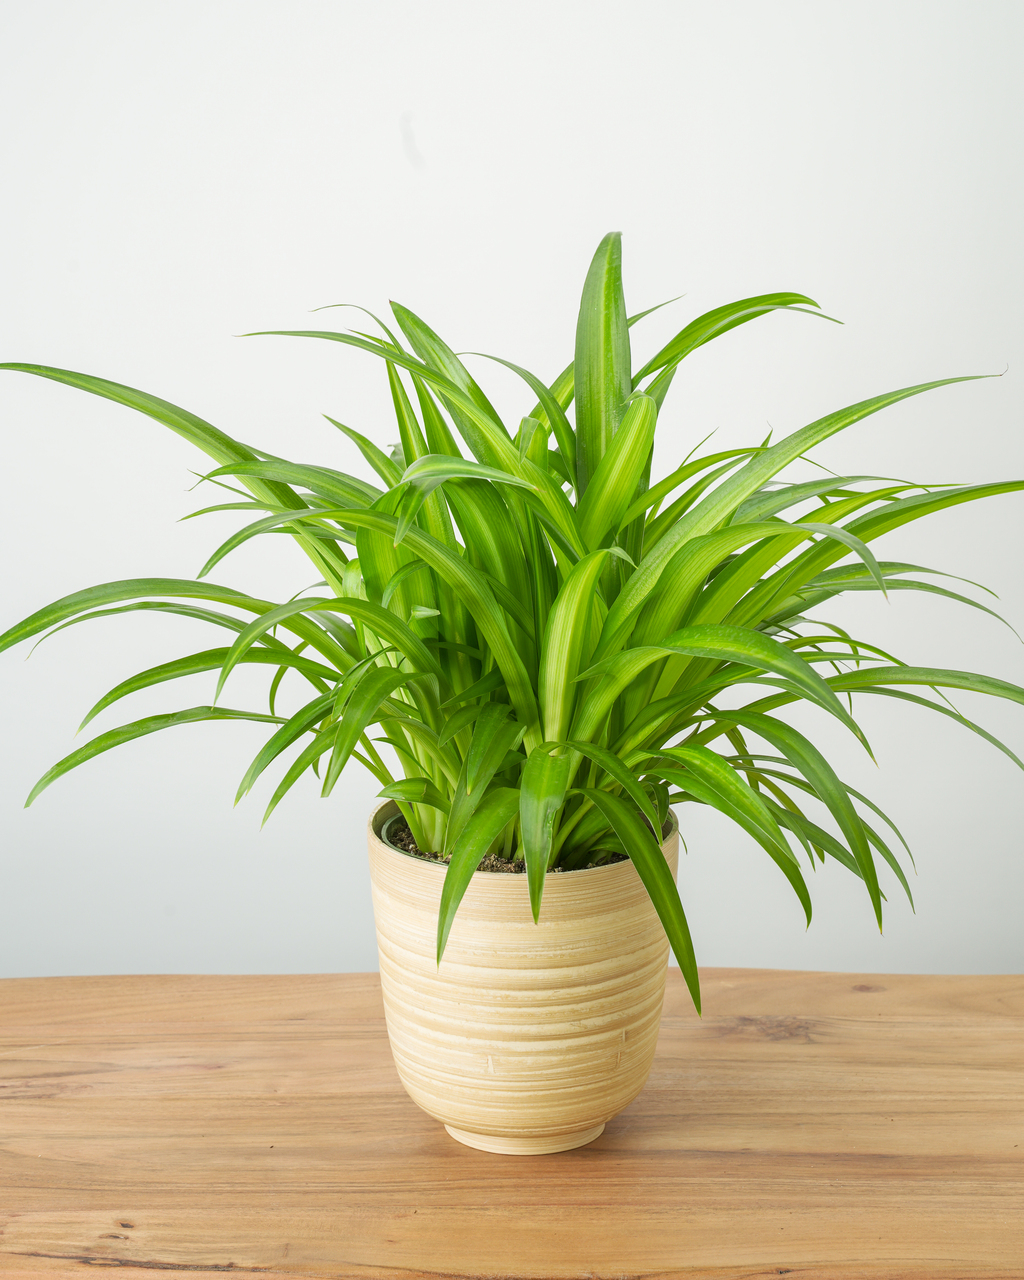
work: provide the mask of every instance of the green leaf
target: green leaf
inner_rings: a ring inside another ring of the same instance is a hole
[[[473,684],[460,691],[441,705],[442,710],[482,697],[503,687],[505,682],[502,672],[495,668]],[[479,707],[474,707],[474,711],[480,711]]]
[[[518,452],[503,425],[454,382],[430,366],[363,338],[326,331],[267,331],[263,336],[289,336],[321,339],[339,342],[365,350],[414,372],[418,378],[434,386],[453,414],[463,435],[477,459],[486,465],[503,468],[513,474],[519,474],[537,486],[538,494],[524,489],[525,500],[547,519],[580,555],[583,549],[576,533],[572,508],[561,489],[547,472],[519,458]],[[449,449],[457,457],[459,452],[440,418],[428,418],[429,397],[424,393],[421,402],[433,451],[443,453]]]
[[[965,583],[985,592],[994,598],[998,598],[995,592],[981,583],[956,575],[919,565],[898,561],[880,561],[880,568],[888,580],[894,576],[913,572],[942,577]],[[852,569],[855,574],[859,576],[864,572],[857,566],[841,566],[835,569],[827,570],[817,575],[814,581],[830,581],[837,576],[841,576]]]
[[[304,485],[314,494],[329,504],[368,506],[382,496],[382,492],[372,484],[327,467],[292,463],[281,459],[267,459],[227,464],[208,473],[208,479],[231,474],[244,480],[248,477]]]
[[[574,370],[576,409],[577,469],[577,492],[582,498],[619,425],[632,389],[630,346],[621,275],[621,233],[610,233],[604,237],[593,258],[585,282],[577,325]]]
[[[710,532],[722,524],[750,496],[764,487],[768,480],[815,445],[853,424],[890,405],[932,389],[985,376],[978,375],[945,379],[909,387],[854,404],[817,420],[755,456],[678,521],[643,559],[623,588],[608,619],[596,656],[600,658],[620,647],[625,639],[623,623],[637,611],[657,584],[665,568],[678,548],[690,539]],[[863,538],[862,530],[855,523],[849,531]]]
[[[469,394],[437,368],[389,347],[356,335],[326,331],[265,331],[245,336],[287,336],[328,340],[361,349],[402,368],[408,369],[419,379],[435,388],[453,413],[460,430],[477,459],[486,465],[509,465],[516,456],[514,445],[492,409],[488,412]],[[440,418],[429,419],[424,408],[429,441],[432,426],[436,426]],[[439,438],[446,434],[456,457],[459,452],[445,427],[443,432],[437,432]],[[439,440],[431,445],[433,452],[444,452]],[[427,403],[421,397],[421,408]]]
[[[818,304],[806,296],[795,293],[776,293],[738,300],[704,314],[691,322],[642,367],[633,379],[633,387],[637,386],[649,374],[672,369],[694,349],[737,326],[779,309],[800,309],[807,307],[818,308]]]
[[[778,749],[811,785],[835,818],[855,857],[864,880],[881,930],[881,900],[876,872],[863,823],[850,801],[847,790],[818,749],[796,730],[773,717],[746,709],[716,711],[709,717],[716,721],[714,732],[721,732],[723,723],[736,724],[749,729]]]
[[[32,789],[25,803],[26,808],[55,780],[89,759],[124,743],[161,730],[179,725],[210,720],[248,720],[266,723],[281,724],[281,718],[242,711],[200,706],[172,713],[154,715],[107,731],[62,759],[44,774]]]
[[[447,814],[451,806],[432,781],[424,777],[412,777],[398,780],[385,786],[377,795],[382,798],[390,798],[404,802],[425,804]]]
[[[627,322],[628,327],[631,328],[640,321],[649,315],[681,299],[685,295],[678,295],[675,297],[655,305],[641,312],[632,315],[628,317]]]
[[[452,350],[423,320],[401,304],[392,301],[391,308],[399,324],[417,355],[430,367],[438,371],[480,410],[482,414],[503,431],[501,420],[494,407],[461,361]]]
[[[766,801],[779,818],[780,823],[829,853],[860,878],[864,878],[854,857],[829,834],[808,821],[804,814],[797,815],[803,824],[794,825],[783,821],[779,808]],[[914,910],[913,896],[905,875],[897,860],[877,832],[861,819],[868,840],[881,854],[898,878]],[[754,773],[759,777],[766,775],[784,780],[790,785],[817,797],[814,788],[803,779],[765,767],[759,763]],[[869,799],[846,784],[842,783],[849,795],[862,803],[879,815],[895,833],[913,860],[909,847],[899,831],[888,817]],[[776,756],[747,756],[745,760],[775,760]],[[741,760],[738,767],[748,767]],[[789,763],[784,758],[778,763]]]
[[[523,768],[520,793],[520,840],[526,867],[533,919],[538,920],[546,874],[551,862],[555,821],[565,802],[572,764],[570,757],[550,754],[559,744],[543,743],[530,753]]]
[[[676,747],[663,747],[659,755],[682,764],[685,769],[716,792],[736,815],[742,815],[746,825],[756,827],[763,838],[771,842],[779,855],[795,863],[796,859],[772,816],[764,805],[763,799],[740,778],[735,771],[720,755],[706,747],[694,744],[686,744]],[[804,906],[810,923],[809,898]]]
[[[429,567],[422,560],[413,560],[401,566],[389,576],[381,596],[381,606],[387,608],[396,591],[406,579],[416,573],[425,572],[429,574]]]
[[[422,505],[422,494],[415,490],[397,489],[388,491],[371,508],[391,515],[399,514],[399,531],[392,539],[373,530],[356,529],[355,538],[364,590],[369,600],[382,601],[383,592],[404,564],[416,561],[416,557],[404,547],[399,548],[402,530],[414,522],[418,505]],[[427,577],[415,583],[395,588],[391,610],[400,616],[407,617],[411,604],[428,599],[433,602],[432,581]]]
[[[1020,768],[1024,771],[1024,762],[1006,745],[979,725],[968,719],[957,710],[900,690],[867,686],[860,688],[858,692],[893,698],[923,706],[950,718],[984,739],[1001,751]]]
[[[128,612],[147,611],[163,612],[191,618],[238,632],[242,631],[247,624],[245,620],[199,607],[151,601],[141,601],[114,608],[82,613],[55,627],[40,638],[29,652],[29,657],[41,643],[65,629],[83,622]],[[263,644],[281,649],[288,648],[283,642],[270,635],[263,639]]]
[[[590,799],[611,827],[635,866],[662,923],[698,1014],[701,1010],[699,979],[689,928],[672,873],[657,841],[637,813],[620,798],[602,790],[583,788],[578,792]]]
[[[65,596],[39,610],[10,628],[0,636],[0,652],[49,628],[54,627],[77,614],[105,605],[136,597],[152,595],[161,596],[192,597],[237,605],[245,609],[253,603],[251,598],[233,589],[187,580],[150,578],[123,580],[101,584]],[[261,601],[269,609],[273,606]]]
[[[498,482],[518,487],[529,488],[533,487],[527,480],[495,467],[484,466],[471,460],[455,458],[442,454],[428,454],[416,460],[406,469],[401,478],[401,482],[407,482],[427,492],[450,479],[464,478]]]
[[[720,479],[738,466],[742,459],[732,459],[699,478],[657,515],[652,513],[645,522],[643,543],[645,555],[650,555],[657,543],[678,524],[683,515],[690,510],[707,490],[713,488]],[[744,456],[749,457],[751,452],[746,450]],[[717,531],[725,533],[727,526]],[[671,575],[671,568],[665,571]]]
[[[88,712],[79,727],[79,732],[102,711],[120,699],[130,694],[166,681],[214,670],[221,666],[228,652],[227,648],[218,648],[195,653],[145,670],[120,683],[103,696]],[[287,649],[254,647],[245,654],[242,661],[296,669],[306,675],[320,692],[326,692],[324,681],[334,682],[338,677],[338,672],[312,660],[296,655]]]
[[[253,500],[228,503],[220,503],[205,507],[189,513],[180,518],[180,523],[203,515],[238,510],[257,510],[266,512],[270,509],[267,503]],[[282,508],[274,507],[273,509],[280,512]]]
[[[578,693],[574,683],[582,664],[587,660],[595,589],[610,554],[607,549],[591,552],[575,565],[564,582],[550,610],[544,635],[538,687],[545,740],[560,741],[566,733]]]
[[[764,293],[754,298],[740,298],[740,302],[730,302],[693,320],[638,371],[631,383],[636,387],[651,373],[661,371],[648,388],[648,395],[658,397],[658,384],[664,386],[682,360],[697,348],[731,329],[774,311],[804,311],[806,315],[816,315],[823,320],[832,320],[832,316],[822,316],[817,309],[818,303],[800,293]],[[806,311],[805,307],[814,307],[815,311]]]
[[[509,361],[483,353],[470,353],[495,361],[510,369],[523,379],[537,395],[546,423],[553,432],[558,445],[567,481],[575,487],[576,455],[576,437],[557,396],[529,371]],[[539,422],[539,418],[529,415]]]
[[[330,714],[335,693],[331,692],[313,699],[288,719],[264,745],[250,765],[237,790],[234,802],[236,805],[252,788],[256,780],[273,760],[314,726]]]
[[[1024,480],[1009,481],[956,487],[927,493],[915,497],[893,500],[881,508],[863,515],[848,526],[851,532],[868,541],[918,518],[970,501],[1024,490]],[[947,382],[972,380],[962,378],[945,380]],[[907,394],[914,394],[919,388],[909,388]]]
[[[533,586],[529,574],[529,559],[505,498],[494,486],[477,481],[459,480],[447,485],[445,496],[457,522],[468,553],[464,560],[474,565],[483,576],[499,604],[531,642],[518,647],[524,661],[531,669],[535,660],[534,643],[536,628],[532,612]]]
[[[860,566],[842,566],[840,571],[831,571],[809,581],[805,589],[810,596],[817,595],[820,591],[829,596],[849,591],[880,590],[873,573],[870,578],[860,572]],[[1022,638],[1008,621],[995,611],[965,595],[920,580],[886,577],[883,591],[913,590],[938,595],[972,607],[988,614],[1007,626],[1018,639]]]
[[[391,728],[401,730],[437,767],[438,773],[443,775],[451,788],[456,787],[460,773],[460,763],[454,752],[439,745],[436,733],[421,721],[395,712],[392,705],[387,706],[381,720]],[[410,744],[397,737],[386,736],[375,740],[389,743],[398,750],[410,755]],[[422,764],[416,766],[421,769]]]
[[[800,689],[802,695],[840,720],[868,747],[864,735],[840,702],[832,686],[798,655],[776,640],[755,630],[724,625],[702,623],[680,629],[656,645],[628,650],[612,659],[595,664],[579,678],[607,675],[612,678],[598,691],[602,704],[610,696],[612,688],[621,688],[626,672],[631,680],[647,665],[665,654],[674,653],[749,666],[784,676]],[[586,723],[588,727],[594,714],[592,709]]]
[[[1003,698],[1024,704],[1024,689],[1009,682],[979,674],[947,669],[901,666],[850,672],[828,678],[827,683],[837,692],[865,690],[870,687],[891,684],[929,685],[935,687],[956,688]]]
[[[231,552],[254,537],[271,532],[294,532],[297,536],[310,535],[317,536],[320,531],[314,527],[310,515],[315,513],[307,513],[305,518],[292,521],[288,516],[280,512],[274,512],[234,532],[211,554],[197,575],[197,579],[202,579],[223,559]],[[331,536],[340,540],[351,541],[333,529],[328,528],[323,532],[329,532]],[[293,525],[293,529],[287,529],[289,524]]]
[[[572,485],[573,479],[560,452],[553,450],[548,450],[547,458],[548,460],[548,469],[556,474],[562,483]]]
[[[440,964],[457,910],[480,861],[515,815],[519,807],[519,790],[512,788],[495,788],[484,797],[463,830],[453,850],[442,889],[438,922],[437,945],[437,963]]]
[[[609,531],[617,531],[649,468],[657,420],[657,406],[649,396],[638,396],[633,399],[623,417],[619,428],[594,470],[588,486],[579,503],[580,531],[585,545],[592,551],[601,545]]]
[[[25,372],[83,390],[141,412],[168,427],[221,463],[255,461],[257,456],[250,450],[201,418],[169,402],[139,390],[101,378],[58,368],[22,363],[2,363],[0,369]],[[301,508],[306,505],[288,486],[277,484],[250,486],[255,493],[285,507]]]
[[[796,860],[783,835],[775,817],[761,796],[739,777],[732,767],[716,753],[698,745],[686,745],[676,748],[663,748],[661,755],[684,765],[686,771],[667,769],[662,765],[658,766],[666,780],[695,796],[698,800],[717,809],[751,835],[766,851],[790,882],[804,910],[807,924],[811,923],[812,909],[810,897]]]
[[[353,429],[332,418],[328,415],[323,415],[327,420],[355,443],[364,458],[390,489],[400,482],[401,471],[389,457],[366,437]]]
[[[764,801],[774,813],[780,825],[790,830],[800,839],[827,853],[858,878],[863,878],[860,870],[854,857],[833,835],[813,822],[804,815],[795,813],[769,800]]]
[[[412,529],[406,540],[410,551],[424,560],[451,586],[461,594],[478,628],[486,640],[503,675],[519,721],[527,725],[527,745],[531,746],[540,741],[538,709],[531,679],[510,636],[502,612],[482,576],[460,557],[418,530]],[[396,518],[374,511],[354,510],[336,513],[358,527],[366,527],[394,535],[397,524]]]
[[[816,532],[840,542],[856,553],[861,558],[874,586],[886,595],[886,581],[875,557],[865,543],[847,530],[830,524],[802,521],[794,523],[792,527]]]
[[[483,706],[477,719],[471,744],[466,756],[465,782],[467,794],[487,784],[508,752],[518,746],[522,739],[524,727],[508,720],[508,706],[498,703],[489,703]]]
[[[333,724],[318,734],[313,741],[306,745],[290,766],[274,793],[264,813],[261,826],[265,826],[271,815],[283,797],[310,766],[314,767],[322,755],[331,750],[339,728],[339,724]]]
[[[444,724],[438,734],[438,745],[443,745],[451,740],[465,728],[472,723],[482,711],[482,706],[477,704],[461,707]]]
[[[445,453],[454,456],[461,456],[459,448],[441,413],[431,390],[417,373],[410,372],[419,405],[428,448],[417,452],[413,456],[420,456],[421,452]],[[389,364],[389,375],[394,374],[397,382],[397,371]],[[411,455],[406,454],[407,463]]]
[[[549,386],[549,390],[563,411],[571,404],[574,396],[574,367],[571,362]],[[550,427],[552,426],[550,419],[542,403],[538,402],[530,412],[529,416]],[[572,453],[575,455],[575,444]]]
[[[799,484],[785,485],[776,489],[767,488],[748,499],[738,508],[732,519],[733,524],[762,521],[780,512],[814,497],[842,492],[847,485],[868,481],[881,481],[889,478],[876,476],[832,476],[825,480],[816,480]]]
[[[365,729],[380,718],[381,706],[393,692],[412,681],[428,678],[427,673],[420,672],[408,673],[389,668],[374,667],[365,672],[350,695],[337,728],[332,754],[322,789],[323,797],[329,795]]]
[[[595,744],[570,739],[565,745],[590,760],[606,773],[608,777],[618,784],[634,803],[648,823],[659,844],[661,840],[661,823],[648,795],[635,776],[617,754]]]
[[[489,785],[497,772],[503,765],[508,752],[518,746],[523,737],[524,727],[508,719],[509,708],[505,704],[487,703],[481,708],[475,724],[472,739],[455,789],[444,841],[444,852],[451,850],[458,840],[468,820],[479,806]]]
[[[850,522],[846,527],[866,542],[914,520],[961,503],[1024,489],[1024,480],[1002,484],[971,486],[908,498],[894,497],[891,489],[831,504],[827,509],[830,523],[870,502],[888,498],[883,506]],[[807,550],[752,589],[728,620],[743,623],[753,619],[758,622],[775,617],[788,597],[842,556],[835,547],[819,545]],[[797,613],[805,606],[805,599],[797,598],[796,606]],[[789,618],[794,610],[789,609],[784,616]]]
[[[248,650],[268,630],[275,625],[292,623],[297,615],[329,610],[342,613],[369,623],[377,634],[396,646],[404,656],[423,671],[441,677],[441,671],[429,650],[404,622],[389,611],[368,601],[353,598],[340,597],[336,598],[301,598],[273,608],[256,619],[241,632],[228,654],[218,683],[217,697],[234,666]],[[346,670],[351,664],[346,661],[343,666]]]
[[[743,808],[738,808],[728,796],[691,772],[684,772],[661,766],[662,776],[698,801],[721,812],[753,837],[768,854],[790,883],[803,909],[808,928],[811,922],[812,906],[804,879],[794,856],[785,843],[768,837],[759,823],[752,821]],[[772,817],[766,804],[764,813]]]
[[[692,461],[687,461],[670,474],[638,496],[624,514],[620,523],[627,525],[653,507],[661,503],[665,497],[687,479],[703,471],[709,470],[717,464],[732,459],[732,466],[738,465],[742,459],[760,451],[756,449],[747,448],[723,451]],[[725,474],[729,468],[725,467],[715,474]]]
[[[766,567],[785,557],[801,540],[817,532],[856,552],[872,572],[878,572],[877,562],[863,541],[831,522],[789,524],[776,520],[757,523],[732,524],[682,542],[647,595],[641,611],[630,588],[636,573],[610,608],[598,648],[599,655],[616,651],[630,631],[633,645],[651,642],[675,628],[685,617],[692,622],[721,622],[732,601],[739,598],[749,585],[760,581]],[[740,548],[763,541],[763,547],[755,547],[726,565],[725,559]],[[658,554],[658,548],[646,555],[637,573],[641,572],[651,556]],[[670,515],[667,510],[658,521]]]

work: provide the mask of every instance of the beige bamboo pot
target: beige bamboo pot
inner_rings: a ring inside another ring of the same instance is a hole
[[[540,1154],[576,1148],[597,1138],[607,1122],[640,1093],[650,1072],[659,1029],[670,945],[632,862],[548,875],[538,925],[533,922],[525,876],[476,872],[459,907],[439,969],[435,961],[438,908],[446,867],[407,855],[381,842],[381,825],[399,810],[387,801],[371,817],[367,836],[384,1005],[393,1057],[404,1087],[418,1106],[443,1123],[451,1136],[472,1147],[505,1154]],[[675,877],[677,871],[678,836],[675,829],[661,847]]]

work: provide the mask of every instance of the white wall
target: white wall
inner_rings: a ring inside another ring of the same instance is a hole
[[[846,327],[788,315],[761,320],[693,355],[673,388],[658,450],[665,468],[714,427],[723,448],[896,386],[962,372],[1009,372],[907,402],[831,441],[816,455],[831,468],[947,482],[1023,476],[1021,7],[1018,3],[668,3],[352,3],[348,0],[92,0],[36,3],[7,8],[1,54],[0,356],[98,373],[166,396],[266,450],[361,470],[356,452],[318,416],[327,411],[385,443],[392,439],[384,381],[372,359],[316,343],[232,336],[255,328],[307,326],[309,308],[346,299],[381,309],[393,295],[419,311],[458,348],[499,352],[551,378],[569,358],[582,275],[602,233],[623,230],[630,308],[687,295],[636,333],[642,351],[708,306],[775,288],[807,291]],[[377,786],[355,768],[329,802],[300,787],[260,833],[261,794],[232,811],[234,788],[262,733],[248,725],[186,727],[113,752],[55,784],[30,811],[20,806],[34,780],[67,750],[86,707],[128,673],[220,641],[186,621],[137,616],[87,624],[49,641],[24,665],[25,647],[1,657],[3,890],[0,974],[352,970],[376,968],[362,825]],[[809,933],[778,872],[714,816],[683,810],[690,851],[679,878],[703,963],[877,971],[1017,971],[1023,966],[1022,773],[989,746],[928,713],[864,698],[861,711],[881,769],[810,711],[801,720],[901,823],[918,856],[916,918],[894,892],[881,939],[859,886],[833,863],[811,883],[818,913]],[[83,394],[17,374],[2,374],[3,626],[81,585],[136,575],[194,576],[228,519],[174,523],[201,501],[184,491],[205,458],[148,419]],[[1024,684],[1024,650],[1004,626],[963,608],[903,593],[890,604],[863,596],[827,612],[914,662],[979,670]],[[1000,593],[1005,615],[1024,632],[1023,494],[951,511],[882,541],[882,553],[981,579]],[[283,599],[315,577],[286,540],[262,539],[217,567],[214,579]],[[210,698],[212,677],[163,687],[105,714],[95,728]],[[964,696],[957,703],[1022,752],[1024,707]],[[486,372],[503,404],[525,411],[511,380]],[[246,705],[244,673],[227,702]]]

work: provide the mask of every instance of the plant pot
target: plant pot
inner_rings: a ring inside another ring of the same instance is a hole
[[[367,833],[382,990],[390,1043],[398,1073],[410,1097],[461,1143],[491,1152],[529,1155],[573,1149],[597,1138],[607,1122],[639,1094],[649,1075],[659,1030],[670,944],[632,862],[547,875],[539,923],[532,921],[526,875],[476,872],[458,910],[440,967],[436,963],[437,915],[446,866],[416,858],[382,842],[381,827],[398,809],[392,800],[375,809]],[[678,857],[678,833],[674,828],[661,847],[675,877]]]

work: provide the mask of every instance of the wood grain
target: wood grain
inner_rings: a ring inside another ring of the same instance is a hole
[[[525,875],[473,873],[455,918],[441,964],[436,961],[437,922],[447,867],[399,852],[379,839],[380,826],[399,809],[390,801],[377,808],[368,825],[369,857],[384,1009],[397,1072],[411,1098],[430,1115],[444,1122],[453,1138],[488,1152],[534,1156],[576,1148],[597,1138],[606,1124],[638,1095],[648,1078],[657,1044],[670,946],[653,904],[631,860],[547,877],[538,923],[533,918]],[[678,831],[674,828],[661,847],[674,878],[678,869]]]
[[[1024,979],[1017,977],[924,977],[705,970],[705,1018],[694,1016],[677,970],[670,971],[659,1047],[648,1086],[591,1147],[535,1158],[501,1157],[458,1145],[404,1094],[387,1047],[378,976],[138,977],[12,980],[0,983],[0,1277],[80,1277],[90,1268],[411,1280],[444,1277],[678,1277],[738,1280],[789,1274],[804,1280],[1022,1280],[1024,1267]]]

